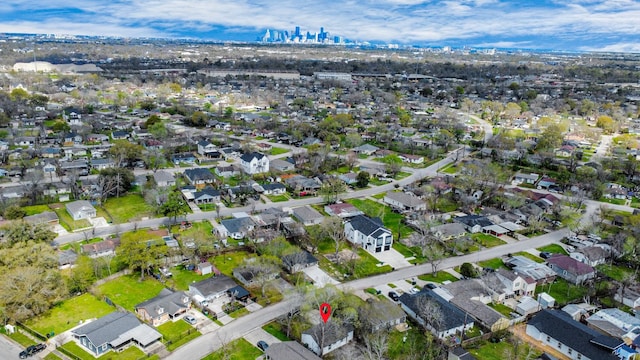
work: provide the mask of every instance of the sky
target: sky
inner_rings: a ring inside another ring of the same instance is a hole
[[[376,0],[91,0],[3,0],[0,4],[0,33],[34,33],[132,37],[157,37],[233,41],[254,41],[268,29],[292,30],[299,25],[302,31],[317,32],[322,26],[332,36],[337,35],[352,40],[426,46],[436,46],[539,49],[566,51],[603,51],[640,53],[640,0]]]

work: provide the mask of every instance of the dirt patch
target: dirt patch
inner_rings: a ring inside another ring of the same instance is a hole
[[[147,231],[149,235],[163,237],[163,236],[167,236],[169,235],[169,231],[166,229],[160,229],[156,230],[149,230]]]
[[[343,263],[352,259],[357,260],[361,257],[349,249],[345,249],[338,252],[337,258],[335,254],[336,253],[333,253],[325,255],[326,258],[333,263]]]

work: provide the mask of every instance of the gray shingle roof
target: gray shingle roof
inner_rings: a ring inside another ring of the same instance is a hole
[[[278,360],[321,360],[321,358],[316,355],[302,345],[294,341],[287,341],[280,343],[275,343],[269,346],[265,352],[269,359]]]
[[[364,215],[359,215],[354,217],[349,221],[354,229],[357,230],[367,236],[373,235],[375,238],[374,234],[379,235],[381,229],[386,232],[391,232],[385,228],[382,222],[379,218],[370,218]]]
[[[225,275],[217,275],[217,276],[206,279],[190,285],[188,286],[197,290],[205,297],[212,295],[231,289],[237,286],[234,280],[229,277]]]
[[[133,330],[140,326],[144,326],[148,328],[150,332],[154,332],[158,339],[162,336],[151,328],[141,323],[136,316],[128,312],[114,312],[71,331],[78,336],[86,336],[96,347],[115,341],[124,334]]]
[[[259,160],[263,158],[266,155],[256,152],[250,152],[252,153],[247,153],[243,154],[240,158],[242,158],[240,159],[246,162],[250,162],[255,158]]]
[[[442,320],[438,325],[438,331],[444,331],[462,326],[464,324],[469,324],[473,323],[472,317],[465,316],[465,313],[452,304],[446,301],[429,289],[425,288],[417,294],[411,294],[405,293],[400,296],[399,301],[410,309],[419,316],[421,312],[419,308],[418,303],[420,297],[425,297],[433,301],[442,314]]]
[[[173,292],[170,290],[165,288],[155,297],[139,304],[134,307],[137,309],[145,309],[151,317],[155,318],[161,315],[160,310],[161,308],[163,313],[167,313],[173,315],[180,312],[183,309],[187,309],[189,306],[189,300],[185,293],[181,291],[177,292]]]

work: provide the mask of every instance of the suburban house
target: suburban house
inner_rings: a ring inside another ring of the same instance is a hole
[[[455,217],[453,221],[460,223],[464,225],[467,232],[473,233],[477,233],[483,231],[483,228],[494,225],[487,217],[478,215],[465,215],[467,216]]]
[[[329,321],[329,322],[316,325],[302,332],[301,338],[301,342],[312,351],[319,356],[323,356],[345,345],[353,339],[354,333],[354,328],[350,325],[338,325],[337,323]]]
[[[571,359],[580,360],[610,360],[619,359],[612,352],[621,345],[622,341],[604,335],[573,319],[566,313],[560,310],[553,310],[545,309],[534,316],[528,323],[526,327],[526,334],[544,345],[554,349]]]
[[[83,219],[90,219],[96,217],[96,210],[89,201],[85,200],[78,200],[76,201],[70,202],[65,205],[67,211],[73,219],[73,220],[77,221]]]
[[[210,184],[215,181],[215,177],[208,169],[204,168],[196,168],[192,169],[188,169],[183,172],[188,181],[193,185],[199,185]]]
[[[171,173],[166,171],[160,170],[153,173],[153,177],[155,182],[158,187],[169,187],[174,186],[176,185],[176,181],[175,176]]]
[[[384,202],[394,208],[400,209],[406,211],[425,211],[427,206],[425,201],[414,195],[403,192],[390,191],[386,193],[383,199]]]
[[[548,266],[562,278],[574,284],[581,284],[590,279],[595,278],[596,272],[593,267],[568,256],[560,254],[555,254],[547,259]]]
[[[196,160],[197,160],[195,156],[191,153],[179,153],[177,154],[173,154],[171,157],[172,162],[176,165],[178,165],[181,163],[191,164],[195,164]]]
[[[235,176],[240,174],[240,172],[237,167],[232,165],[227,165],[229,166],[217,166],[214,171],[217,176],[224,177],[224,178],[229,177]]]
[[[351,186],[356,184],[358,182],[357,178],[357,174],[354,172],[348,172],[350,173],[342,174],[338,175],[338,178],[346,184]]]
[[[188,292],[192,298],[196,303],[200,304],[204,301],[212,301],[216,299],[225,299],[229,296],[228,291],[238,286],[233,279],[225,275],[218,275],[200,281],[198,282],[189,284],[189,290]]]
[[[623,304],[632,308],[640,308],[640,285],[636,284],[637,285],[632,285],[626,288],[620,286],[618,290],[614,296],[614,299],[619,302],[623,303]]]
[[[514,185],[523,184],[528,184],[533,185],[537,182],[539,178],[539,174],[533,173],[525,174],[519,172],[514,175],[514,179],[513,181]]]
[[[251,175],[268,172],[269,170],[269,160],[267,156],[261,153],[255,152],[243,154],[240,158],[240,164],[242,168],[245,173]]]
[[[275,159],[270,161],[270,168],[271,168],[277,171],[284,172],[291,171],[295,170],[295,166],[293,163],[280,159]]]
[[[264,277],[262,276],[258,279],[255,278],[257,272],[262,272],[261,270],[255,271],[250,266],[240,266],[235,268],[232,273],[234,277],[244,285],[248,287],[259,284],[255,281],[268,281],[276,279],[279,275],[279,270],[268,273],[264,273]]]
[[[569,256],[581,262],[594,267],[605,263],[608,256],[608,252],[603,248],[599,246],[588,246],[580,248],[575,251],[570,253]]]
[[[502,315],[488,305],[492,300],[490,288],[489,290],[478,279],[464,279],[459,281],[453,282],[434,289],[433,292],[438,296],[456,306],[456,307],[472,317],[480,324],[491,331],[497,331],[508,328],[510,322]]]
[[[379,218],[370,218],[364,215],[358,215],[345,222],[344,229],[345,236],[349,242],[360,245],[361,247],[370,252],[380,252],[390,250],[392,245],[393,239],[391,231],[385,227]]]
[[[241,218],[237,218],[221,220],[220,224],[217,228],[219,233],[222,237],[230,237],[234,239],[238,240],[246,238],[249,233],[255,228],[255,224],[253,220],[249,217],[245,217]]]
[[[342,218],[348,218],[352,217],[365,214],[353,205],[349,203],[335,203],[337,204],[325,205],[324,209],[327,214],[331,216],[336,216]]]
[[[600,310],[589,317],[586,320],[588,326],[604,334],[617,338],[623,338],[626,334],[635,329],[640,329],[640,318],[634,316],[626,312],[616,308],[609,308]]]
[[[461,346],[457,346],[449,350],[447,360],[476,360],[477,358],[475,357],[466,350]]]
[[[115,255],[115,250],[120,244],[120,238],[115,238],[113,239],[109,239],[94,243],[86,244],[81,246],[82,253],[92,258],[96,258],[106,256]]]
[[[322,214],[310,206],[305,206],[299,207],[292,209],[293,216],[305,226],[316,225],[320,224],[323,221],[324,217]]]
[[[174,292],[165,288],[155,297],[135,306],[135,313],[144,321],[149,322],[152,326],[156,327],[170,320],[173,320],[184,313],[189,310],[191,303],[190,299],[185,292],[180,291]]]
[[[197,204],[205,204],[220,203],[221,199],[220,191],[211,187],[207,187],[199,191],[193,192],[193,201]]]
[[[404,154],[400,154],[399,157],[403,162],[406,162],[412,164],[422,164],[424,161],[424,157],[419,155]]]
[[[287,341],[270,344],[264,353],[265,360],[320,360],[322,359],[302,345],[295,341]]]
[[[412,318],[439,338],[444,339],[470,329],[474,327],[474,321],[473,317],[469,316],[452,304],[441,297],[435,294],[432,290],[425,287],[423,290],[415,294],[404,293],[399,297],[399,301],[403,310]],[[442,314],[442,321],[438,321],[433,324],[426,321],[426,317],[430,317],[429,312],[434,311],[434,309]]]
[[[52,211],[44,211],[44,212],[37,214],[26,216],[22,219],[26,222],[33,224],[52,224],[54,225],[59,223],[59,219],[57,214]]]
[[[268,184],[263,184],[262,187],[264,191],[262,192],[266,195],[282,195],[286,193],[286,187],[284,184],[278,183],[270,183]]]
[[[211,153],[218,152],[217,147],[213,144],[210,142],[206,140],[202,140],[197,143],[197,153],[203,156],[209,157]]]
[[[556,272],[545,265],[536,262],[523,256],[517,255],[503,259],[504,264],[514,272],[518,273],[521,276],[527,276],[535,280],[538,285],[546,284],[555,280],[556,276]]]
[[[287,254],[282,256],[282,263],[286,270],[290,273],[295,273],[300,271],[308,267],[314,266],[318,264],[318,259],[316,258],[310,253],[303,250],[296,253]]]
[[[460,238],[466,234],[466,229],[462,224],[454,222],[455,223],[448,223],[440,225],[435,226],[430,229],[431,233],[441,241],[446,241]]]
[[[537,283],[536,280],[529,276],[509,270],[503,269],[498,269],[493,272],[490,272],[483,276],[483,280],[486,285],[493,293],[493,302],[498,303],[502,303],[508,299],[516,299],[525,296],[534,296]]]
[[[366,331],[374,332],[382,330],[385,331],[405,322],[406,322],[406,313],[399,307],[390,301],[384,299],[380,300],[369,298],[365,305],[358,308],[360,318],[363,323],[363,327]]]
[[[369,156],[373,155],[379,148],[373,145],[367,144],[363,144],[359,146],[352,149],[355,153],[364,155]]]
[[[97,357],[111,350],[117,351],[130,344],[134,344],[138,346],[143,350],[149,346],[162,338],[162,335],[153,328],[143,323],[132,313],[116,311],[97,319],[71,331],[74,337],[88,352]]]

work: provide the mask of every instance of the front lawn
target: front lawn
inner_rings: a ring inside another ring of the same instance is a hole
[[[427,260],[422,254],[422,249],[418,246],[410,247],[398,241],[393,241],[392,248],[402,254],[405,258],[409,257],[413,257],[416,259],[409,261],[413,264],[418,264],[423,263]]]
[[[471,235],[471,238],[478,243],[483,246],[489,248],[497,246],[506,244],[506,242],[494,236],[487,234],[480,233],[476,233]]]
[[[232,271],[237,267],[242,264],[245,258],[255,257],[255,254],[250,254],[245,251],[237,251],[218,255],[211,258],[209,260],[221,273],[229,276],[233,276]]]
[[[203,360],[239,360],[254,359],[263,354],[259,349],[243,338],[240,338],[227,344],[220,349],[202,359]]]
[[[156,328],[163,336],[165,344],[170,352],[171,351],[188,342],[200,336],[202,334],[186,322],[181,319],[174,321],[169,321],[161,325]]]
[[[281,194],[283,195],[266,195],[266,196],[270,201],[275,202],[282,202],[290,200],[291,198],[290,196],[286,194]]]
[[[138,194],[131,194],[123,196],[108,199],[103,203],[103,207],[111,216],[115,223],[124,223],[137,220],[140,220],[144,217],[152,217],[154,212],[153,207],[147,204],[142,196]]]
[[[262,327],[266,332],[272,335],[278,339],[282,341],[287,341],[292,340],[287,337],[286,333],[282,331],[282,327],[278,322],[274,321]]]
[[[101,317],[116,310],[103,301],[96,299],[93,295],[86,293],[69,299],[56,306],[43,315],[27,320],[26,325],[43,335],[52,332],[59,334],[74,327],[84,320]]]
[[[124,360],[152,359],[159,359],[158,354],[151,357],[147,357],[144,352],[135,346],[131,346],[121,352],[115,352],[111,351],[97,358],[92,355],[74,341],[71,341],[61,346],[62,348],[76,356],[78,359],[85,360]]]
[[[284,148],[276,147],[272,147],[271,151],[270,149],[270,154],[271,156],[275,156],[279,155],[284,154],[290,151],[290,150]]]
[[[363,200],[361,199],[351,199],[347,201],[370,217],[379,217],[387,228],[392,231],[392,234],[397,241],[398,233],[402,239],[414,231],[402,223],[403,215],[392,212],[391,208],[387,206],[368,199]]]
[[[534,349],[532,350],[533,356],[528,357],[530,345],[526,344],[519,346],[517,357],[511,357],[515,349],[513,343],[504,340],[497,343],[493,343],[488,341],[482,343],[478,348],[468,349],[469,352],[478,359],[487,360],[500,360],[507,359],[520,360],[537,358],[541,353]]]
[[[525,257],[538,263],[542,263],[546,261],[545,260],[528,252],[524,251],[523,252],[519,252],[514,254],[515,255],[517,255]]]
[[[500,268],[507,269],[509,268],[503,263],[503,262],[501,258],[493,258],[495,259],[491,259],[484,261],[479,262],[478,265],[484,268],[490,268],[496,270]]]
[[[445,271],[439,270],[435,276],[432,273],[420,275],[418,277],[420,280],[432,282],[442,283],[445,281],[449,281],[453,282],[458,280],[456,277],[449,273]]]
[[[182,230],[181,229],[179,224],[175,225],[171,227],[171,232],[178,235],[181,240],[192,238],[204,235],[205,238],[213,238],[212,233],[213,228],[212,224],[208,221],[201,221],[199,222],[193,222],[190,228]]]
[[[554,253],[568,255],[568,254],[563,247],[557,244],[550,244],[543,247],[537,248],[538,251],[545,252]]]
[[[133,311],[136,305],[157,296],[164,287],[161,283],[152,278],[146,277],[144,281],[140,281],[139,275],[125,275],[110,281],[98,287],[97,291],[102,296],[108,297],[112,302],[121,306],[127,310]]]
[[[52,204],[51,208],[58,216],[60,225],[62,225],[66,230],[71,231],[81,229],[90,228],[93,226],[86,219],[82,219],[77,221],[73,220],[73,219],[66,210],[65,206],[59,203],[57,204]]]

